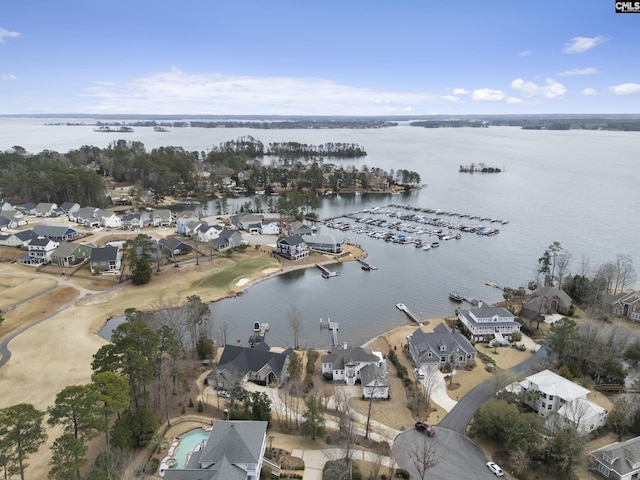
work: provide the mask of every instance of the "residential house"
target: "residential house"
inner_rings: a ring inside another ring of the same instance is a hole
[[[263,219],[260,228],[260,234],[267,235],[276,235],[280,234],[281,230],[279,223],[275,220]]]
[[[28,245],[28,255],[23,257],[19,262],[24,265],[37,266],[50,263],[52,254],[59,244],[58,242],[45,237],[38,236],[37,238],[31,240]]]
[[[205,380],[206,384],[218,388],[228,389],[236,380],[251,381],[257,384],[279,386],[285,383],[288,378],[287,370],[289,357],[293,351],[290,347],[282,352],[272,352],[266,342],[258,342],[254,348],[232,345],[226,345],[215,369]]]
[[[79,235],[77,231],[73,228],[62,225],[34,225],[32,229],[35,234],[39,236],[45,237],[58,242],[73,240],[75,238]]]
[[[321,357],[322,370],[321,374],[330,373],[334,381],[344,382],[349,385],[355,385],[357,381],[361,381],[361,369],[368,365],[376,365],[384,370],[385,374],[387,370],[386,365],[386,360],[381,352],[374,351],[360,347],[347,347],[343,348],[337,348],[331,353]]]
[[[503,343],[510,338],[513,333],[520,330],[521,324],[515,321],[515,316],[504,308],[498,307],[488,307],[481,304],[479,307],[468,309],[462,309],[458,310],[458,318],[466,334],[473,342],[480,341],[489,341],[495,339]]]
[[[301,236],[297,235],[294,236],[283,236],[279,237],[276,243],[276,248],[275,253],[290,260],[299,260],[309,256],[309,249]]]
[[[30,241],[38,237],[32,230],[24,230],[19,232],[6,234],[0,236],[0,245],[5,246],[23,247],[27,247]]]
[[[92,249],[89,245],[66,242],[62,242],[53,252],[51,256],[51,264],[64,267],[70,267],[75,266],[90,258]]]
[[[525,404],[532,408],[536,413],[545,418],[545,427],[553,432],[566,426],[572,426],[582,433],[586,433],[607,425],[607,411],[603,408],[587,399],[589,390],[549,370],[544,370],[528,377],[519,383]]]
[[[177,215],[176,220],[176,232],[181,235],[186,235],[186,227],[189,223],[194,222],[199,222],[199,219],[195,212],[190,210],[186,210]]]
[[[48,217],[53,216],[55,211],[59,207],[54,203],[39,203],[32,212],[38,217]]]
[[[233,225],[240,229],[252,234],[260,233],[264,216],[250,213],[242,213],[240,214],[231,216],[230,221]]]
[[[287,235],[310,235],[315,232],[315,229],[311,226],[305,223],[297,221],[295,221],[286,226],[286,231]]]
[[[167,237],[159,240],[158,245],[161,250],[166,252],[171,257],[183,255],[190,253],[193,248],[188,244],[179,238],[175,237]]]
[[[87,206],[74,211],[69,211],[69,220],[70,220],[87,227],[96,227],[100,226],[100,220],[97,218],[96,213],[99,209],[97,207]]]
[[[9,229],[14,229],[18,226],[16,221],[9,217],[5,215],[0,215],[0,231],[11,230]]]
[[[22,212],[23,214],[28,215],[35,215],[35,210],[37,206],[35,203],[31,202],[27,202],[19,206],[16,206],[15,209]]]
[[[522,317],[535,319],[541,315],[554,314],[556,313],[564,315],[568,315],[572,306],[573,301],[569,295],[562,290],[555,287],[546,286],[537,289],[534,291],[530,300],[523,304],[521,314]]]
[[[170,227],[173,221],[172,212],[168,209],[159,209],[153,211],[151,215],[151,224],[155,227]]]
[[[11,203],[8,202],[3,200],[0,200],[0,212],[6,212],[15,211],[15,210]]]
[[[223,230],[223,227],[218,225],[209,225],[205,222],[201,222],[192,233],[191,236],[198,240],[200,242],[207,243],[218,238]]]
[[[407,337],[409,353],[416,367],[424,370],[435,367],[441,369],[446,366],[453,368],[466,368],[475,365],[476,351],[474,347],[464,335],[450,331],[443,323],[434,328],[433,332],[426,332],[419,328]]]
[[[109,271],[119,271],[121,267],[122,252],[119,248],[112,246],[107,246],[102,248],[94,248],[91,253],[90,260],[90,269],[92,273],[103,273]]]
[[[81,207],[78,203],[72,202],[63,202],[59,207],[59,211],[61,211],[63,215],[67,215],[67,217],[70,213],[78,211]]]
[[[613,443],[590,452],[589,457],[590,467],[596,470],[606,478],[610,478],[618,480],[640,480],[640,437],[636,437],[623,442],[619,442]]]
[[[210,242],[213,249],[218,251],[222,251],[227,250],[231,248],[235,248],[241,245],[242,241],[242,237],[241,233],[237,230],[223,229],[219,234],[218,238],[214,239]]]
[[[145,217],[143,217],[142,212],[133,212],[135,213],[124,214],[122,217],[122,228],[132,230],[139,230],[145,227]]]
[[[122,218],[113,211],[109,210],[98,209],[95,213],[96,218],[100,221],[100,225],[106,228],[122,228]]]
[[[389,383],[386,370],[376,364],[367,364],[360,371],[363,398],[368,399],[368,398],[385,399],[389,399]]]
[[[8,211],[0,213],[0,219],[5,218],[8,220],[8,228],[12,229],[27,225],[28,221],[27,220],[22,212],[14,211]]]
[[[609,298],[607,302],[609,306],[611,314],[619,317],[623,317],[640,323],[640,292],[635,291],[618,294]]]
[[[310,250],[314,250],[326,253],[337,254],[342,253],[344,248],[344,240],[338,240],[331,235],[310,235],[304,234],[300,235]]]
[[[202,448],[193,452],[188,458],[187,465],[183,468],[170,468],[167,462],[170,457],[161,460],[160,473],[166,480],[259,480],[266,447],[266,433],[268,422],[264,421],[232,420],[216,420],[206,441]]]

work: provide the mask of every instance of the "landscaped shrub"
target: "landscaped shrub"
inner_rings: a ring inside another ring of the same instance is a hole
[[[324,372],[323,374],[323,378],[328,381],[332,381],[333,380],[333,376],[332,372]]]
[[[396,478],[410,479],[410,474],[407,470],[401,469],[396,469],[395,474]]]

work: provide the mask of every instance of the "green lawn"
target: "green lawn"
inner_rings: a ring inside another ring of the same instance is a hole
[[[236,284],[241,278],[249,276],[271,266],[280,266],[269,258],[258,257],[242,260],[232,266],[198,281],[194,283],[193,287],[226,288]]]

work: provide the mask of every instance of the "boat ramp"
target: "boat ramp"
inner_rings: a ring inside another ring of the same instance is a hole
[[[408,317],[420,325],[422,325],[422,321],[419,316],[414,313],[406,307],[406,305],[402,303],[397,303],[396,306],[399,310],[403,311]]]

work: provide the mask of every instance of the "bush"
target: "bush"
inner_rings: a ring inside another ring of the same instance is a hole
[[[514,342],[520,342],[522,339],[522,333],[518,331],[515,331],[511,336],[511,341]]]
[[[333,379],[333,374],[330,372],[324,372],[323,374],[323,378],[327,381],[332,381]]]
[[[395,470],[395,476],[398,478],[409,479],[411,478],[410,473],[406,470],[400,468]]]
[[[204,408],[203,403],[200,399],[198,402],[197,411],[199,412],[203,412]]]

